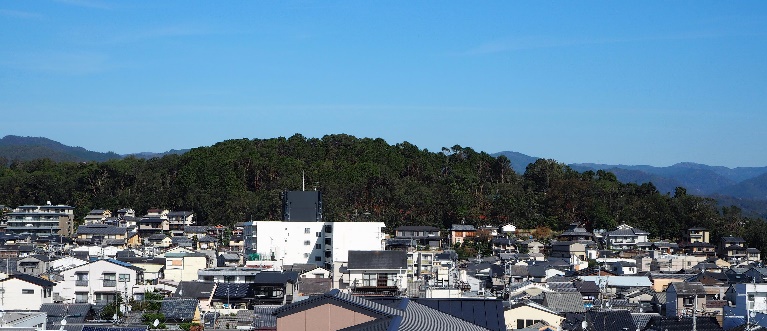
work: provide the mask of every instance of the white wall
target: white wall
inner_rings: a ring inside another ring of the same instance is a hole
[[[74,293],[79,293],[84,292],[88,293],[88,303],[95,303],[97,292],[103,293],[114,292],[116,291],[122,294],[127,294],[128,297],[133,297],[133,289],[136,284],[137,278],[137,273],[135,270],[112,263],[105,260],[101,260],[63,271],[62,274],[64,280],[55,285],[53,292],[58,294],[67,302],[73,302],[76,297]],[[103,277],[103,273],[115,273],[118,280],[115,287],[104,286]],[[77,272],[88,272],[88,286],[77,286],[75,281]],[[130,278],[128,282],[119,282],[119,274],[128,274]]]
[[[277,261],[281,261],[281,265],[311,263],[321,265],[330,261],[325,258],[325,238],[332,238],[332,261],[348,261],[348,250],[383,250],[382,243],[384,235],[380,230],[385,226],[383,222],[293,222],[259,221],[255,222],[257,239],[256,250],[264,259],[269,259],[273,253]],[[325,224],[333,227],[332,233],[324,233]],[[320,248],[315,248],[318,243]],[[316,236],[319,231],[320,237]]]
[[[44,288],[38,285],[27,282],[16,278],[13,278],[0,282],[0,304],[4,310],[38,310],[43,303],[52,303],[52,293],[45,293]],[[29,291],[33,293],[24,293]]]

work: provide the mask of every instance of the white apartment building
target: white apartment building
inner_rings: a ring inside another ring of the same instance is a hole
[[[143,275],[141,269],[124,262],[109,259],[96,261],[68,269],[61,272],[64,280],[56,284],[53,291],[55,297],[60,297],[63,302],[101,304],[113,302],[118,294],[124,297],[132,298],[134,294],[134,287],[139,283],[143,282]]]
[[[272,221],[255,221],[245,223],[244,236],[246,255],[258,254],[259,259],[278,261],[280,265],[313,263],[323,267],[338,261],[348,261],[348,251],[353,250],[384,250],[384,237],[382,230],[386,225],[382,222],[294,222]]]

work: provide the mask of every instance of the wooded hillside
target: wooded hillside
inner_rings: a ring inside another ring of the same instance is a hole
[[[622,184],[612,173],[603,171],[579,173],[556,161],[541,159],[530,165],[522,176],[515,174],[507,157],[495,157],[456,145],[438,152],[423,150],[407,142],[391,145],[380,139],[360,139],[347,135],[329,135],[319,139],[295,135],[289,138],[228,140],[209,147],[196,148],[184,154],[146,160],[132,157],[97,163],[54,162],[49,160],[15,161],[8,166],[0,161],[0,204],[12,206],[50,202],[74,206],[79,220],[93,207],[114,210],[125,207],[134,208],[139,214],[152,207],[194,211],[201,224],[228,224],[248,220],[280,220],[281,191],[301,189],[302,171],[305,175],[307,189],[317,189],[323,193],[325,218],[330,221],[384,221],[390,229],[402,225],[433,225],[444,229],[461,222],[475,225],[512,223],[521,228],[546,226],[559,231],[572,221],[583,222],[589,228],[613,229],[622,222],[649,231],[652,237],[679,239],[687,227],[704,226],[712,230],[715,239],[722,235],[741,235],[754,247],[763,249],[767,228],[763,219],[743,217],[737,207],[718,209],[714,200],[685,194],[684,188],[677,188],[675,195],[662,194],[651,184]]]

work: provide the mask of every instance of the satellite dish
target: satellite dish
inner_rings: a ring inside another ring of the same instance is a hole
[[[153,326],[156,327],[158,326],[160,322],[159,321],[158,319],[155,319],[153,323]]]
[[[585,321],[582,321],[581,325],[582,329],[586,330],[588,326],[588,325],[587,321],[583,320]]]

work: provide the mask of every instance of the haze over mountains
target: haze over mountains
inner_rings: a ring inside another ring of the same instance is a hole
[[[603,170],[613,172],[620,181],[638,183],[652,182],[660,192],[673,194],[676,187],[685,187],[690,194],[715,197],[720,203],[737,205],[747,210],[756,210],[760,214],[767,214],[767,174],[767,167],[744,167],[730,168],[685,162],[666,167],[658,167],[646,165],[615,165],[588,163],[568,164],[572,169],[581,172]],[[172,150],[160,153],[148,152],[121,155],[111,152],[106,153],[90,151],[84,148],[68,146],[44,137],[24,137],[9,135],[0,139],[0,157],[9,162],[15,160],[25,161],[42,158],[48,158],[55,161],[81,162],[92,161],[100,162],[132,156],[139,158],[161,157],[168,154],[182,154],[190,150]],[[539,158],[512,151],[490,154],[495,157],[503,155],[510,159],[513,169],[521,175],[528,165]]]
[[[658,167],[646,165],[614,165],[590,163],[568,164],[572,169],[581,172],[603,170],[613,172],[621,182],[630,183],[628,182],[639,183],[652,182],[661,193],[673,193],[676,187],[684,187],[689,194],[718,197],[729,197],[747,200],[767,200],[767,167],[740,167],[732,168],[687,162],[683,162],[666,167]],[[523,173],[526,166],[539,158],[515,152],[505,151],[492,154],[494,156],[504,155],[509,158],[515,171]]]

